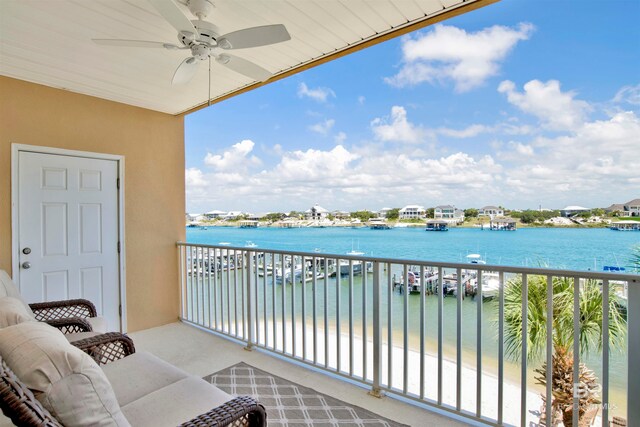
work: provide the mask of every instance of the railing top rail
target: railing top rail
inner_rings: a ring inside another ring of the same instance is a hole
[[[601,272],[533,267],[525,267],[485,264],[462,263],[408,259],[390,258],[365,256],[318,252],[309,252],[241,246],[201,244],[178,241],[177,246],[183,246],[252,252],[267,252],[267,253],[321,258],[388,263],[401,264],[409,264],[418,266],[450,268],[455,269],[460,268],[493,272],[520,273],[555,276],[578,277],[586,279],[603,279],[625,281],[636,284],[640,284],[640,275],[611,272]]]

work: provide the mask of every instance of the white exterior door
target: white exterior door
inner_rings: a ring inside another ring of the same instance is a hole
[[[121,331],[118,230],[118,161],[51,154],[18,151],[18,249],[19,269],[17,273],[21,293],[28,302],[34,302],[80,298],[88,299],[95,304],[98,314],[106,318],[109,330]]]

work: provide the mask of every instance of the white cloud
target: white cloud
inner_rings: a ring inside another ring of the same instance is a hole
[[[533,24],[521,23],[515,28],[496,25],[476,32],[469,33],[462,29],[453,26],[437,25],[430,32],[405,37],[402,42],[403,66],[395,76],[385,78],[385,82],[398,87],[413,86],[424,82],[433,84],[438,82],[442,83],[452,80],[457,92],[465,92],[483,84],[488,78],[499,73],[501,64],[518,42],[529,38],[534,30]]]
[[[460,130],[447,128],[441,128],[437,129],[437,133],[442,135],[447,136],[454,138],[469,138],[474,137],[480,134],[492,131],[492,128],[484,125],[475,124]]]
[[[591,109],[590,105],[584,101],[574,99],[576,93],[570,92],[562,92],[558,80],[551,80],[545,83],[538,80],[532,80],[524,84],[524,92],[518,92],[513,82],[507,80],[500,83],[498,91],[507,95],[507,100],[524,112],[534,115],[548,128],[556,130],[574,130],[585,121],[586,115]]]
[[[347,137],[346,133],[342,132],[338,132],[334,137],[334,142],[338,145],[342,145],[347,138]]]
[[[412,143],[418,143],[423,142],[427,134],[426,130],[419,126],[413,124],[407,120],[407,114],[405,108],[401,106],[392,106],[390,117],[380,118],[374,119],[371,123],[371,127],[377,139],[385,141]]]
[[[314,132],[324,135],[327,135],[328,133],[333,127],[336,121],[332,119],[328,119],[324,121],[317,123],[313,125],[309,126],[309,129]]]
[[[360,105],[364,105],[364,104],[366,100],[365,96],[362,96],[362,95],[358,97],[358,102]]]
[[[326,102],[329,97],[336,97],[335,93],[332,89],[328,88],[320,87],[313,89],[309,88],[304,82],[299,84],[297,94],[299,98],[307,97],[314,100],[318,102]]]
[[[625,86],[620,89],[613,98],[613,102],[618,103],[627,103],[633,105],[640,105],[640,84],[634,86]]]
[[[207,154],[204,160],[205,164],[219,171],[224,171],[239,170],[244,171],[250,166],[255,166],[261,164],[261,161],[255,156],[249,156],[255,145],[253,141],[249,140],[244,140],[235,144],[225,151],[221,155]]]
[[[196,168],[189,168],[185,170],[185,182],[187,187],[202,187],[208,185],[208,183],[205,178],[203,173],[200,169]]]

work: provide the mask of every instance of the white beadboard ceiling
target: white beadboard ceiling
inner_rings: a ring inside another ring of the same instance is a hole
[[[150,40],[177,44],[176,32],[146,0],[0,0],[0,74],[19,79],[171,114],[182,113],[207,102],[208,88],[207,63],[202,62],[195,77],[188,85],[172,86],[171,79],[176,68],[189,52],[154,49],[99,46],[90,39],[99,38]],[[490,3],[484,0],[214,0],[215,10],[205,19],[218,26],[221,34],[249,27],[271,24],[284,24],[293,38],[289,41],[275,45],[229,51],[234,55],[253,61],[277,75],[288,72],[348,48],[471,3]],[[211,61],[211,96],[213,100],[233,93],[257,82]],[[195,19],[183,4],[178,4],[190,19]]]

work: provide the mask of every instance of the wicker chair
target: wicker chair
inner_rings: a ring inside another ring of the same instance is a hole
[[[16,298],[20,300],[32,310],[35,320],[45,322],[59,329],[64,333],[93,332],[93,327],[89,319],[98,317],[96,307],[91,301],[84,299],[74,299],[26,304],[17,287],[6,271],[0,269],[0,296],[8,296]]]
[[[61,423],[44,408],[29,389],[22,383],[0,357],[0,407],[5,415],[11,419],[15,425],[30,427],[62,427]],[[239,396],[180,425],[190,427],[221,426],[234,426],[261,427],[266,426],[266,414],[264,407],[248,396]],[[128,336],[119,333],[112,332],[74,342],[73,344],[90,355],[100,365],[115,361],[134,353],[135,349],[133,342]]]

